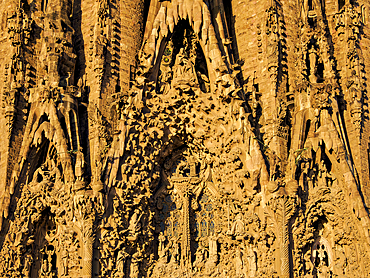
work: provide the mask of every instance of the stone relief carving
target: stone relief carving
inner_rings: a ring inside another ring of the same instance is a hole
[[[349,2],[329,18],[321,1],[289,2],[296,16],[295,20],[284,2],[274,1],[256,7],[259,15],[251,28],[258,36],[246,49],[233,26],[240,15],[235,2],[190,0],[154,1],[149,4],[138,1],[126,6],[118,1],[96,1],[88,16],[86,2],[60,0],[56,1],[21,1],[19,7],[2,15],[6,24],[0,23],[9,43],[9,57],[5,57],[1,107],[2,123],[7,137],[5,145],[0,144],[0,171],[5,176],[1,194],[0,277],[293,277],[364,277],[369,271],[369,223],[366,186],[368,178],[367,161],[358,163],[367,141],[366,54],[362,51],[366,29],[363,10]],[[137,62],[130,61],[130,80],[120,80],[130,40],[137,39],[143,42],[141,49],[136,49]],[[145,24],[143,33],[132,35],[123,15]],[[244,51],[254,53],[257,64],[235,59]],[[128,13],[135,5],[142,15]],[[346,53],[339,56],[337,48]],[[130,84],[122,90],[124,82]]]

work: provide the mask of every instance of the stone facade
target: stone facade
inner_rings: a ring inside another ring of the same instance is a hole
[[[368,81],[370,77],[370,3],[364,0],[83,0],[2,0],[0,14],[0,212],[0,277],[115,277],[119,278],[160,277],[280,277],[284,278],[297,277],[370,277],[370,225],[368,209],[370,205],[370,140]]]

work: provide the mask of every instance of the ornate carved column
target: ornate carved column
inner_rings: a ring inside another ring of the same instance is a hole
[[[74,213],[77,227],[81,230],[81,235],[83,244],[82,249],[82,269],[81,276],[84,278],[92,278],[93,269],[93,246],[95,238],[94,226],[95,212],[92,201],[89,196],[83,195],[87,193],[84,191],[80,191],[74,196],[76,209]]]
[[[191,243],[190,239],[191,235],[190,226],[190,210],[189,208],[190,204],[190,200],[193,188],[193,186],[201,181],[196,175],[195,168],[190,167],[190,177],[182,177],[172,178],[172,182],[174,183],[174,188],[182,198],[182,228],[181,251],[181,259],[180,264],[183,269],[185,273],[191,274],[192,270],[191,251]],[[193,167],[194,163],[191,163]]]
[[[183,193],[183,232],[181,246],[182,247],[181,262],[182,265],[186,271],[191,271],[191,259],[190,242],[189,211],[189,193],[186,187],[185,190]]]
[[[186,272],[191,272],[191,261],[190,238],[190,229],[189,216],[190,194],[188,186],[190,184],[183,178],[179,178],[174,181],[175,188],[179,193],[182,199],[182,227],[181,250],[181,254],[180,265],[182,269]]]
[[[89,225],[89,226],[86,227],[86,231],[84,231],[83,246],[83,264],[82,277],[85,278],[90,278],[92,277],[92,273],[93,249],[94,238],[93,227]]]
[[[269,200],[268,205],[268,213],[275,227],[276,233],[279,237],[280,241],[280,265],[281,277],[288,278],[290,277],[290,270],[289,247],[290,243],[289,234],[289,222],[291,218],[295,211],[295,198],[283,194],[279,196],[274,196]]]

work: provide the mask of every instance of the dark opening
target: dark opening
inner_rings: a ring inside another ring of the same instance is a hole
[[[257,179],[257,187],[256,185],[255,189],[257,192],[258,193],[262,192],[261,191],[261,188],[260,179]]]
[[[287,153],[289,154],[291,146],[291,133],[289,133],[287,141]]]
[[[42,10],[45,14],[47,9],[48,4],[48,0],[42,0],[41,7]]]
[[[308,9],[309,11],[314,9],[313,8],[312,0],[308,0]]]
[[[324,80],[324,64],[322,63],[318,63],[317,68],[317,72],[316,70],[317,76],[317,81],[318,83],[322,83]]]
[[[29,13],[30,9],[30,6],[27,1],[21,1],[21,8],[27,13]]]
[[[41,146],[40,147],[40,153],[37,164],[37,168],[36,169],[38,168],[46,161],[49,147],[49,140],[45,140],[45,138],[43,135],[43,142]]]
[[[198,162],[196,165],[196,174],[199,174],[201,169],[201,166]]]
[[[306,122],[305,133],[303,142],[304,144],[307,139],[308,133],[310,128],[311,122],[311,120],[309,120]]]
[[[150,0],[145,0],[144,5],[143,20],[143,29],[145,33],[146,22],[147,22],[148,13],[150,6]]]
[[[119,93],[120,91],[121,93],[121,86],[117,83],[115,88],[115,92]]]
[[[340,11],[343,7],[345,4],[345,0],[338,0],[338,10]]]
[[[225,14],[229,32],[233,29],[231,29],[232,23],[232,19],[233,15],[232,14],[232,10],[231,1],[224,1],[224,6]]]
[[[328,172],[331,172],[332,164],[330,160],[326,154],[325,151],[325,150],[323,147],[321,158],[321,160],[323,160],[325,165]]]

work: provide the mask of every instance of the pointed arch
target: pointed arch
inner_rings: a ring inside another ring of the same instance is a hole
[[[54,146],[58,156],[64,177],[64,182],[67,184],[74,181],[74,173],[72,167],[72,161],[68,151],[67,141],[60,123],[55,105],[53,100],[48,100],[44,102],[36,102],[32,103],[29,117],[26,126],[20,151],[19,160],[13,171],[10,185],[7,185],[6,193],[3,198],[4,206],[4,216],[7,216],[7,212],[11,197],[14,193],[18,184],[26,182],[26,178],[30,173],[28,167],[30,164],[29,158],[35,148],[39,148],[43,144],[44,140],[48,140],[49,144]],[[27,175],[22,175],[23,179],[19,180],[22,172],[27,173]],[[33,155],[37,155],[34,152]]]
[[[315,241],[312,246],[312,258],[313,264],[317,267],[319,263],[316,262],[321,259],[324,260],[327,267],[332,267],[332,266],[334,259],[333,252],[331,246],[329,242],[325,237],[319,236]],[[318,253],[321,252],[319,251],[325,252],[324,257],[320,258]]]
[[[186,91],[190,89],[198,94],[200,91],[209,92],[209,72],[206,59],[194,32],[187,20],[180,20],[176,26],[172,34],[169,34],[167,38],[163,40],[160,52],[158,57],[161,57],[154,66],[150,80],[156,82],[160,93],[166,94],[172,90],[179,90]]]
[[[141,62],[151,68],[159,62],[161,57],[161,49],[163,52],[163,41],[165,41],[169,34],[173,32],[180,20],[187,20],[194,31],[198,38],[207,63],[208,68],[224,70],[228,70],[228,66],[224,61],[219,45],[214,27],[212,24],[211,13],[208,6],[202,0],[197,0],[193,1],[172,1],[166,4],[162,3],[154,20],[151,31],[147,39],[144,43],[144,57]],[[209,71],[211,84],[217,79],[214,71]]]

